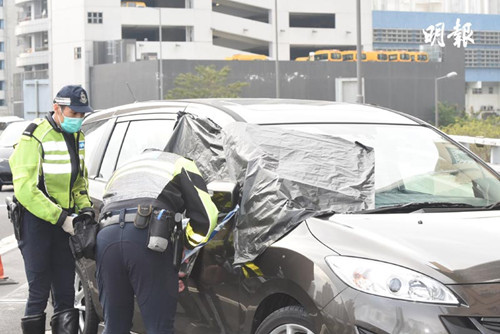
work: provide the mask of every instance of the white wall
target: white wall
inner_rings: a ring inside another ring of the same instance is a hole
[[[290,45],[317,45],[326,44],[347,45],[356,46],[356,1],[307,0],[309,1],[297,0],[278,1],[278,41],[280,45],[279,52],[279,56],[280,60],[290,60]],[[296,13],[335,13],[335,29],[303,28],[289,28],[289,12]],[[372,0],[361,0],[361,37],[363,48],[367,50],[371,50],[373,41],[372,36]],[[272,53],[274,53],[274,46],[271,46]],[[274,23],[274,13],[272,20]],[[271,29],[274,31],[274,25]]]
[[[214,29],[244,38],[258,39],[269,43],[271,58],[275,57],[275,35],[278,31],[279,60],[290,60],[290,45],[349,45],[354,47],[356,43],[356,1],[307,0],[278,0],[278,27],[275,29],[274,0],[232,0],[236,2],[270,10],[270,23],[264,23],[213,12],[211,1],[195,0],[192,8],[161,8],[162,26],[194,26],[193,42],[162,42],[162,55],[164,59],[222,59],[235,53],[244,53],[236,49],[213,46],[212,41],[212,33]],[[79,84],[89,88],[89,67],[93,65],[92,41],[120,40],[122,26],[159,26],[159,10],[155,8],[128,8],[120,7],[120,0],[49,0],[49,12],[51,20],[50,37],[52,94],[56,93],[65,84]],[[289,12],[300,13],[335,13],[335,29],[289,28]],[[372,0],[361,0],[362,40],[363,49],[372,50]],[[136,50],[137,58],[144,52],[156,52],[159,48],[159,42],[138,42]],[[87,12],[103,12],[103,24],[87,24]],[[74,47],[82,47],[82,59],[74,59]]]
[[[92,49],[93,41],[117,40],[121,39],[120,0],[78,0],[64,1],[52,0],[48,7],[51,19],[51,26],[50,35],[52,56],[51,63],[52,95],[56,94],[60,87],[69,84],[80,84],[86,88],[89,88],[89,68],[92,64],[93,58]],[[87,12],[103,12],[103,24],[87,24]],[[82,47],[82,59],[74,59],[74,51],[76,47]]]
[[[182,57],[193,59],[222,59],[236,53],[245,53],[239,50],[217,47],[212,45],[212,29],[243,38],[250,38],[269,42],[271,59],[275,57],[275,26],[274,1],[266,0],[255,1],[243,0],[235,0],[234,2],[255,6],[270,10],[270,24],[219,13],[212,12],[210,2],[202,1],[195,1],[193,8],[188,9],[170,8],[161,9],[162,26],[194,26],[193,42],[181,42],[175,43],[163,42],[162,53],[164,59],[178,59]],[[305,2],[301,0],[278,1],[278,30],[279,56],[280,60],[290,60],[290,45],[312,46],[324,44],[350,45],[354,47],[356,43],[356,1],[342,2],[326,0],[312,0]],[[289,12],[300,13],[335,13],[336,19],[336,29],[289,28]],[[121,25],[159,26],[159,11],[155,8],[121,8]],[[362,0],[361,6],[362,16],[362,43],[365,50],[372,50],[372,32],[371,0]],[[138,43],[137,55],[147,52],[155,52],[160,47],[151,45],[152,41],[144,43]]]
[[[471,83],[467,83],[466,96],[466,108],[467,112],[471,112],[471,107],[473,108],[474,112],[478,112],[482,106],[493,106],[494,110],[500,111],[500,83],[495,82],[481,83],[480,85],[482,88],[482,94],[472,94],[473,89],[479,85]],[[489,87],[493,87],[493,94],[489,94]]]

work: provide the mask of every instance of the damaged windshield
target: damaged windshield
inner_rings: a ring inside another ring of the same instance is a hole
[[[421,203],[439,203],[441,207],[448,202],[452,208],[462,203],[462,207],[483,207],[500,202],[500,182],[497,176],[484,167],[471,157],[468,153],[430,129],[422,126],[370,124],[292,124],[294,125],[279,126],[313,133],[334,135],[352,141],[357,141],[374,148],[375,156],[375,208],[387,207]]]

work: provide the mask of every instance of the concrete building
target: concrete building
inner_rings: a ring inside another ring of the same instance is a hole
[[[423,30],[440,23],[444,24],[444,43],[453,47],[454,39],[447,37],[453,30],[459,18],[461,25],[470,23],[473,34],[474,43],[468,43],[466,47],[461,43],[460,47],[465,51],[465,102],[466,110],[470,112],[500,112],[500,15],[445,13],[417,12],[385,11],[373,11],[373,49],[396,49],[417,50],[430,44],[425,42]],[[436,77],[444,74],[436,73]]]
[[[145,0],[145,7],[138,1],[136,7],[122,7],[120,0],[75,0],[67,1],[45,0],[14,0],[19,13],[19,19],[14,33],[23,49],[16,59],[16,67],[23,69],[13,80],[24,95],[15,97],[16,113],[22,113],[29,118],[41,112],[40,106],[45,105],[59,88],[65,84],[78,83],[89,88],[89,69],[96,64],[158,59],[220,60],[238,53],[253,53],[266,55],[272,59],[289,60],[318,49],[354,49],[356,44],[355,22],[356,2],[343,2],[324,0],[310,0],[306,2],[299,0],[276,1],[268,0]],[[362,0],[363,40],[365,47],[371,48],[371,0]]]
[[[235,54],[260,54],[282,61],[291,60],[319,49],[356,49],[356,2],[321,0],[278,0],[145,0],[141,2],[127,2],[137,7],[124,7],[120,0],[13,0],[5,3],[4,14],[10,16],[4,36],[6,46],[4,78],[4,104],[17,115],[32,118],[49,109],[54,93],[64,84],[77,83],[90,88],[90,69],[97,65],[160,59],[221,60]],[[469,44],[465,50],[466,104],[468,110],[495,110],[500,107],[499,98],[500,16],[485,13],[500,13],[500,0],[361,0],[362,42],[364,50],[379,49],[418,49],[425,45],[422,29],[442,21],[448,29],[452,28],[457,17],[463,22],[471,22],[476,44]],[[159,65],[155,72],[146,74],[161,79]]]
[[[15,20],[15,28],[9,31],[10,40],[7,47],[16,54],[10,54],[9,69],[10,73],[9,77],[10,97],[9,106],[15,115],[29,119],[39,116],[50,108],[51,96],[49,75],[50,53],[49,37],[50,25],[47,0],[16,0],[8,2],[8,10],[12,14],[9,19],[9,25]]]
[[[18,24],[18,13],[16,7],[12,1],[2,0],[3,7],[0,8],[3,12],[4,24],[4,35],[5,50],[4,54],[5,60],[4,77],[4,81],[5,111],[8,115],[12,115],[15,109],[14,104],[15,99],[14,96],[17,91],[15,88],[14,77],[14,73],[22,70],[16,66],[16,58],[22,51],[18,44],[15,34],[16,25]]]
[[[5,18],[5,14],[3,6],[3,0],[0,0],[0,115],[8,115],[6,96],[6,83],[5,79],[6,75],[5,48],[5,40],[6,36],[5,29],[6,23]]]

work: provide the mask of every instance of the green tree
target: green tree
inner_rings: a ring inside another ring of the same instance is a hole
[[[442,128],[454,123],[460,118],[465,117],[464,112],[460,112],[458,109],[458,106],[449,104],[449,103],[444,102],[444,103],[439,102],[438,104],[439,116],[439,122],[440,128]]]
[[[239,97],[242,88],[249,84],[245,82],[240,82],[226,83],[230,68],[226,65],[218,71],[214,65],[206,66],[199,65],[195,67],[196,73],[183,73],[178,75],[174,81],[175,88],[168,91],[166,95],[166,99],[206,98],[232,98]]]
[[[500,116],[491,116],[484,120],[465,115],[461,117],[456,118],[454,123],[453,123],[441,128],[441,130],[450,135],[456,135],[491,138],[500,138]],[[470,145],[470,149],[484,160],[489,161],[490,159],[490,147],[482,145]]]

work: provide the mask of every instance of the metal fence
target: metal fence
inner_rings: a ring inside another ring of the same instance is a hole
[[[451,137],[470,149],[470,145],[475,145],[478,147],[483,147],[487,149],[489,148],[489,163],[498,171],[500,171],[500,139],[491,138],[475,137],[464,136],[452,135]]]

